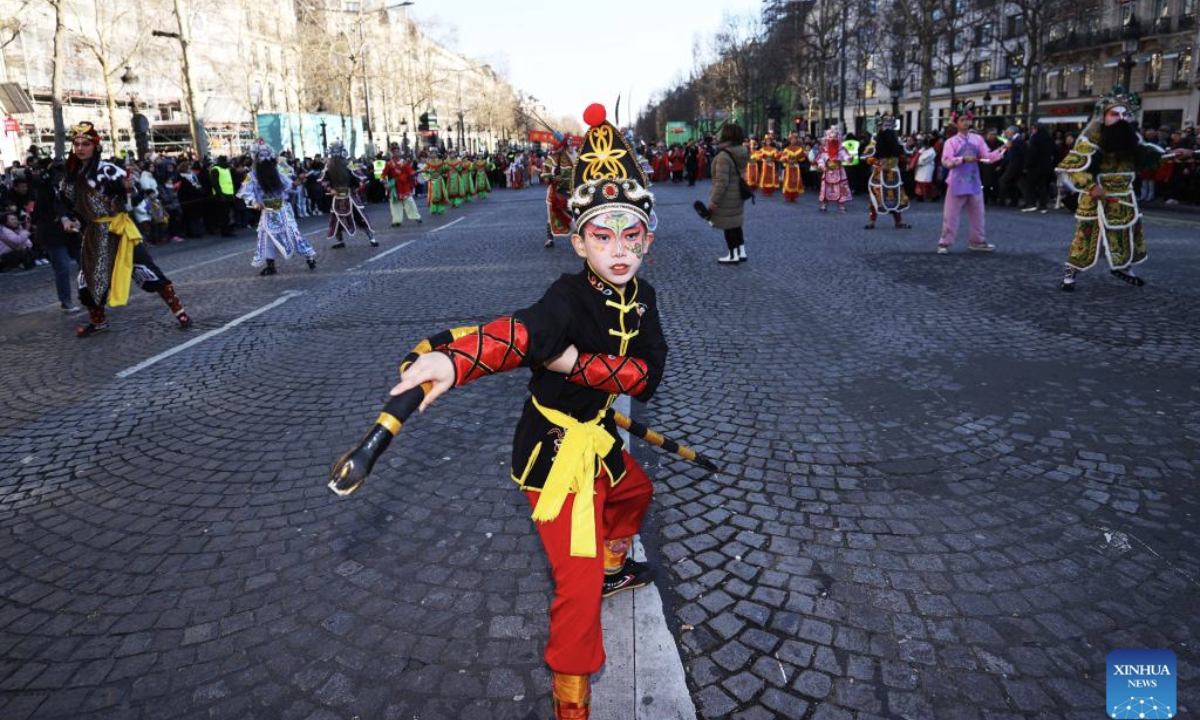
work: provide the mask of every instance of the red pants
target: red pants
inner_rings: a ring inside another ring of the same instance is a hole
[[[576,675],[589,675],[599,670],[605,662],[601,623],[601,597],[604,569],[604,540],[636,535],[649,507],[653,492],[649,478],[628,453],[623,453],[627,476],[613,488],[603,470],[595,482],[596,542],[596,558],[572,557],[570,553],[571,519],[574,495],[568,495],[557,518],[552,521],[535,523],[552,569],[556,592],[550,608],[550,633],[544,656],[547,665],[555,672]],[[532,509],[541,494],[534,491],[526,491]]]

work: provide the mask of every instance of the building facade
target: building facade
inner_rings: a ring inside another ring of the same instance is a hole
[[[1199,0],[1080,0],[1074,13],[1068,5],[1064,20],[1046,23],[1040,61],[1034,65],[1030,84],[1032,120],[1064,129],[1080,128],[1090,116],[1096,96],[1123,81],[1143,98],[1142,125],[1177,128],[1195,124],[1200,115],[1200,85],[1195,56],[1200,37],[1196,16]],[[933,45],[934,69],[930,105],[933,126],[944,127],[955,101],[974,101],[981,125],[995,128],[1026,121],[1022,112],[1028,32],[1014,6],[995,0],[960,0],[955,32],[942,34]],[[910,61],[919,53],[914,41],[892,17],[872,35],[881,39],[862,63],[849,63],[846,107],[841,119],[849,129],[872,131],[879,114],[898,111],[902,131],[920,130],[921,72]],[[839,108],[834,107],[832,120],[837,120]]]
[[[418,117],[431,112],[454,124],[449,139],[443,127],[424,139],[488,148],[511,126],[516,92],[493,68],[453,51],[429,37],[399,6],[379,0],[185,0],[185,21],[190,32],[190,71],[197,112],[203,119],[211,156],[241,152],[258,134],[259,115],[288,117],[287,133],[275,133],[295,154],[312,155],[324,151],[314,139],[321,134],[303,124],[325,119],[327,140],[342,139],[362,152],[385,148],[390,141],[418,144]],[[88,0],[62,0],[66,53],[63,93],[65,124],[94,121],[115,151],[131,151],[137,142],[131,125],[135,110],[148,118],[153,150],[180,151],[193,144],[185,98],[181,48],[173,0],[124,0],[119,4]],[[0,91],[0,107],[7,121],[0,145],[0,163],[22,160],[29,145],[53,148],[51,93],[56,15],[49,3],[26,4],[19,0],[0,0],[0,16],[18,17],[9,42],[0,49]],[[32,110],[9,96],[28,96]]]

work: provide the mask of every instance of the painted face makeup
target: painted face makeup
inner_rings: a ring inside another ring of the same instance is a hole
[[[593,269],[606,281],[619,287],[624,286],[636,273],[653,239],[643,220],[635,214],[618,210],[601,214],[588,222],[582,230],[582,236],[574,236],[573,241],[577,254],[586,258]]]
[[[1112,125],[1122,120],[1132,122],[1133,118],[1128,108],[1123,106],[1114,106],[1105,113],[1104,122],[1105,125]]]

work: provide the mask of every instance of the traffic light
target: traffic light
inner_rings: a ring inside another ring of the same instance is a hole
[[[418,130],[424,132],[429,131],[430,127],[428,113],[422,113],[418,119]]]

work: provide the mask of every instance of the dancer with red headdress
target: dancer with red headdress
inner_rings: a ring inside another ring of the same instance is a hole
[[[571,217],[568,209],[567,200],[572,189],[571,180],[576,159],[569,134],[565,135],[555,132],[555,142],[545,160],[541,176],[542,180],[547,186],[547,233],[544,247],[553,248],[555,236],[567,235],[571,234]]]
[[[828,129],[825,135],[825,141],[815,161],[822,172],[821,186],[819,194],[820,208],[822,212],[826,211],[828,203],[836,201],[841,212],[846,213],[845,204],[850,201],[852,195],[844,165],[851,159],[849,153],[843,148],[841,131],[835,126]]]

